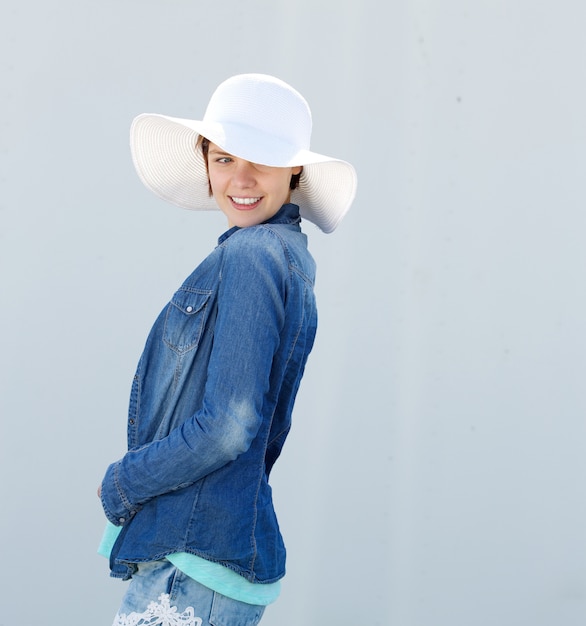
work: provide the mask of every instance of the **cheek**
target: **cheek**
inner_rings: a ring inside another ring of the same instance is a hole
[[[208,171],[208,177],[210,188],[213,190],[221,188],[222,182],[222,178],[218,174],[218,173],[211,170],[212,171]]]
[[[282,176],[278,178],[280,179],[274,181],[273,192],[280,197],[285,197],[289,195],[290,189],[290,185],[291,175],[287,175]]]

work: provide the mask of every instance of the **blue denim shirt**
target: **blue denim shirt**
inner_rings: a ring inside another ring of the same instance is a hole
[[[315,264],[307,248],[306,236],[301,232],[298,206],[288,203],[267,223],[242,229],[235,227],[223,234],[213,252],[189,276],[157,318],[147,340],[131,388],[128,423],[128,451],[122,459],[110,465],[103,480],[101,498],[107,519],[123,528],[113,548],[110,563],[113,576],[128,578],[133,574],[133,563],[160,559],[174,552],[188,552],[229,567],[251,582],[268,583],[280,579],[285,574],[285,549],[273,506],[269,475],[290,430],[293,404],[315,336],[317,316],[314,294]]]

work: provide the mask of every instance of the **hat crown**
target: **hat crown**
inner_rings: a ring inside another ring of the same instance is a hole
[[[311,112],[308,104],[301,94],[285,82],[271,76],[260,74],[241,74],[230,78],[219,85],[210,99],[204,118],[204,123],[219,124],[226,128],[234,127],[246,128],[262,136],[272,137],[274,141],[288,145],[296,150],[309,150],[312,126]]]

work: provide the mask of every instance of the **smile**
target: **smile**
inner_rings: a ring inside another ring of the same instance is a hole
[[[232,202],[237,205],[248,206],[254,205],[258,203],[261,199],[261,197],[240,198],[238,197],[231,197]]]

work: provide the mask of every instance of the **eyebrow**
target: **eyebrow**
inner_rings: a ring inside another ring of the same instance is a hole
[[[210,154],[222,155],[227,156],[232,156],[232,155],[219,148],[210,148],[209,151]]]

